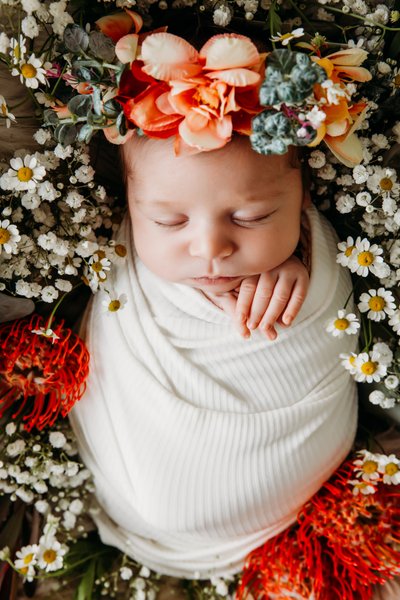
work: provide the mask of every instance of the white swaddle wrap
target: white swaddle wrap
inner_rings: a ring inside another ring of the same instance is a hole
[[[119,237],[131,248],[126,264],[117,267],[117,291],[128,293],[127,307],[112,316],[104,315],[100,295],[94,297],[86,317],[86,339],[91,355],[91,369],[86,393],[70,414],[83,460],[94,475],[100,509],[95,519],[104,542],[115,546],[147,566],[167,575],[190,578],[236,573],[242,569],[246,554],[291,524],[300,508],[343,460],[351,447],[355,432],[357,412],[355,384],[340,363],[338,353],[356,349],[356,335],[337,340],[325,332],[325,323],[343,306],[351,289],[348,273],[336,263],[336,237],[331,227],[313,206],[308,211],[312,240],[312,274],[308,296],[292,328],[280,328],[277,340],[270,342],[257,330],[248,341],[240,337],[227,314],[211,303],[200,291],[184,285],[166,282],[150,272],[134,253],[129,219],[123,223]]]

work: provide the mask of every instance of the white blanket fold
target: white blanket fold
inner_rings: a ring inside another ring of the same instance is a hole
[[[355,384],[340,364],[338,353],[356,349],[356,335],[337,340],[325,332],[326,321],[342,308],[351,289],[348,273],[336,263],[336,237],[331,227],[314,207],[308,209],[312,240],[312,273],[309,293],[294,326],[279,330],[278,340],[271,342],[256,330],[248,341],[238,336],[229,316],[209,301],[199,290],[164,281],[150,272],[133,252],[130,221],[126,218],[119,235],[131,250],[126,263],[117,268],[115,286],[129,295],[126,308],[111,316],[102,313],[101,294],[95,297],[86,316],[85,335],[92,359],[87,391],[70,415],[77,437],[82,457],[95,479],[99,511],[95,518],[103,541],[117,547],[145,565],[167,575],[191,578],[235,573],[241,570],[247,553],[294,522],[297,511],[344,459],[353,442],[357,416]]]

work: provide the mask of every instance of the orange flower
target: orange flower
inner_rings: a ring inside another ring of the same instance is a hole
[[[326,72],[329,79],[342,95],[337,98],[336,103],[329,99],[328,85],[315,85],[314,92],[319,104],[319,109],[326,113],[326,118],[319,128],[317,136],[310,146],[316,146],[323,140],[339,160],[347,166],[352,167],[360,163],[362,159],[362,145],[354,132],[358,128],[366,113],[366,104],[362,102],[349,105],[349,95],[344,84],[353,81],[365,82],[370,80],[372,76],[368,70],[360,66],[367,56],[367,52],[359,48],[352,48],[339,51],[322,58],[312,57]]]
[[[169,33],[161,32],[150,35],[144,40],[141,48],[142,72],[154,80],[142,94],[126,104],[125,116],[152,137],[168,137],[173,134],[178,134],[176,152],[186,145],[199,151],[216,149],[225,145],[231,138],[233,129],[242,133],[249,133],[251,128],[251,117],[262,110],[258,100],[258,94],[265,57],[259,53],[249,38],[234,34],[214,35],[199,52],[185,40]]]

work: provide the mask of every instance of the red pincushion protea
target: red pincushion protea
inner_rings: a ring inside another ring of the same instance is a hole
[[[68,413],[76,401],[80,399],[85,389],[85,381],[88,374],[89,354],[82,340],[60,322],[50,330],[41,316],[34,315],[29,318],[14,321],[4,325],[0,329],[0,413],[0,417],[9,409],[15,405],[17,410],[11,415],[13,419],[22,413],[25,429],[29,431],[34,427],[41,429],[47,425],[51,426],[61,412],[63,417]]]
[[[354,495],[349,481],[354,477],[354,466],[352,460],[347,460],[301,510],[294,525],[256,549],[248,555],[236,596],[237,600],[252,598],[256,600],[299,598],[319,600],[371,600],[374,584],[380,584],[400,573],[400,486],[377,484],[375,493]]]

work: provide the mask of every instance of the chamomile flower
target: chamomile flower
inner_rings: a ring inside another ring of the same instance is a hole
[[[16,559],[14,563],[15,568],[22,574],[27,581],[32,581],[35,574],[35,570],[34,568],[37,563],[37,555],[39,550],[39,546],[37,544],[33,544],[22,547],[19,551],[16,552]]]
[[[17,252],[17,245],[21,238],[19,231],[16,225],[10,223],[8,219],[1,221],[0,219],[0,255],[4,249],[6,254],[12,254]]]
[[[342,338],[347,334],[348,335],[356,334],[360,326],[359,321],[357,317],[354,313],[350,313],[346,314],[346,310],[342,309],[338,311],[336,318],[332,319],[328,324],[326,328],[326,331],[335,337]]]
[[[354,361],[354,366],[356,370],[354,377],[357,382],[368,382],[366,383],[379,382],[386,375],[387,367],[379,361],[379,353],[373,351],[371,352],[363,352],[357,355]]]
[[[372,481],[376,480],[380,478],[379,469],[379,457],[372,453],[366,450],[363,450],[357,453],[361,457],[352,462],[355,466],[356,476],[364,481]]]
[[[367,317],[374,321],[379,321],[385,319],[387,315],[393,315],[396,309],[395,300],[392,293],[384,288],[382,287],[378,289],[371,289],[367,292],[360,294],[360,301],[357,306],[362,313],[367,312]]]
[[[396,172],[394,169],[381,167],[374,167],[374,171],[368,179],[366,183],[369,190],[376,194],[393,196],[397,197],[400,193],[400,186],[397,181]]]
[[[269,39],[273,42],[281,42],[283,46],[284,46],[288,45],[291,40],[297,38],[302,37],[304,34],[304,28],[297,28],[290,32],[291,33],[282,34],[278,32]]]
[[[58,339],[60,339],[60,335],[59,337],[51,328],[40,327],[42,328],[31,330],[32,333],[43,336],[52,340],[52,344],[53,343]]]
[[[67,551],[66,547],[61,545],[59,541],[50,536],[47,540],[42,540],[40,544],[38,559],[38,566],[42,569],[47,572],[55,571],[63,567],[63,557]]]
[[[11,113],[9,112],[5,99],[1,94],[0,97],[0,118],[2,118],[6,120],[6,126],[8,129],[11,125],[11,122],[15,122],[16,120],[15,116]]]
[[[393,454],[387,456],[382,456],[380,461],[379,470],[383,477],[383,482],[386,484],[392,484],[396,485],[400,484],[400,460]]]
[[[357,371],[355,364],[355,361],[357,357],[357,354],[353,353],[348,354],[346,353],[341,353],[339,356],[341,360],[341,363],[344,368],[349,371],[351,375],[355,375]]]
[[[21,34],[18,39],[14,38],[10,39],[10,55],[12,60],[14,64],[16,63],[20,63],[23,59],[25,55],[26,51],[26,39]]]
[[[371,244],[367,238],[362,239],[358,238],[355,244],[355,248],[351,255],[348,265],[351,271],[362,277],[367,277],[370,271],[371,272],[376,275],[379,267],[383,262],[383,257],[380,255],[383,253],[383,249],[376,244]]]
[[[26,62],[22,61],[11,70],[11,75],[20,77],[20,81],[29,88],[36,89],[39,87],[39,83],[46,85],[47,81],[45,76],[46,72],[40,59],[39,59],[32,54]]]
[[[10,161],[11,169],[9,169],[6,175],[5,183],[2,182],[3,189],[7,189],[19,191],[27,190],[31,191],[35,190],[40,180],[45,176],[46,172],[44,167],[38,164],[37,158],[33,155],[28,154],[22,159],[21,157],[13,158]]]
[[[115,294],[111,295],[106,299],[102,301],[102,305],[104,308],[104,312],[108,315],[119,311],[123,309],[127,301],[127,297],[124,293],[117,296]]]
[[[99,251],[89,258],[89,263],[90,269],[100,280],[104,280],[108,277],[106,272],[110,270],[111,261],[105,256],[104,251]]]
[[[356,496],[360,494],[365,495],[370,495],[375,493],[376,492],[376,488],[369,482],[365,481],[361,481],[356,479],[357,480],[350,480],[349,483],[353,485],[353,495]]]
[[[350,259],[356,247],[357,242],[359,242],[360,238],[354,241],[353,237],[349,236],[345,242],[341,242],[336,245],[340,251],[337,255],[336,262],[340,264],[345,267],[348,267]]]

